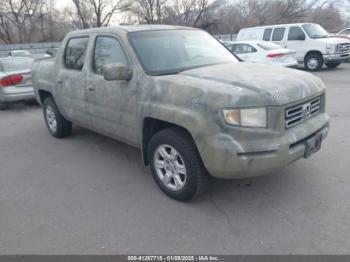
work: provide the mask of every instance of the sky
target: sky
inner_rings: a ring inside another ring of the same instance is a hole
[[[62,9],[68,6],[72,3],[72,0],[52,0],[54,4],[55,8],[60,9]]]

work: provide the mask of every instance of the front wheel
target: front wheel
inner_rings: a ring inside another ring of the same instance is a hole
[[[182,130],[170,128],[160,131],[153,136],[148,147],[148,156],[153,177],[160,188],[165,194],[174,199],[181,201],[189,201],[199,194],[204,188],[207,174],[192,138]]]
[[[309,54],[311,55],[307,55],[305,59],[305,68],[309,71],[314,71],[312,72],[319,71],[321,68],[322,70],[323,62],[324,64],[322,56],[319,54]]]
[[[46,98],[43,104],[44,116],[46,124],[51,135],[57,138],[61,138],[69,136],[71,134],[72,126],[71,122],[67,121],[59,111],[52,97],[47,97],[49,98]]]
[[[339,63],[326,63],[326,66],[331,69],[337,68],[341,63],[337,62]]]

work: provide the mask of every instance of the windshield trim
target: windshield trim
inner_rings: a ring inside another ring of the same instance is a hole
[[[208,34],[207,32],[199,29],[193,28],[187,28],[181,29],[162,29],[148,30],[140,31],[128,32],[127,34],[127,38],[128,42],[131,46],[137,58],[137,59],[145,73],[150,76],[158,76],[173,75],[178,74],[182,72],[198,68],[206,67],[216,65],[230,63],[230,62],[211,63],[207,64],[190,66],[186,67],[179,68],[176,70],[168,70],[154,71],[148,70],[140,58],[139,54],[136,49],[133,43],[130,39],[130,35],[142,32],[169,31],[202,31]],[[222,43],[219,40],[212,36],[212,37],[226,49],[230,52],[229,53],[237,59],[237,62],[241,62],[241,59],[240,59],[234,54]]]

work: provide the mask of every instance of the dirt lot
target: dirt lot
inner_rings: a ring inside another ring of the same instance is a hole
[[[40,107],[20,104],[5,112],[0,112],[0,254],[121,254],[138,253],[185,254],[189,253],[224,254],[316,254],[329,254],[350,253],[350,135],[350,62],[335,70],[327,70],[317,73],[328,85],[327,102],[328,111],[331,117],[331,132],[321,151],[310,159],[298,161],[278,174],[249,180],[231,181],[212,180],[205,195],[193,202],[185,204],[168,199],[155,185],[147,168],[143,168],[139,151],[126,145],[75,126],[73,137],[62,140],[53,139],[45,128]]]

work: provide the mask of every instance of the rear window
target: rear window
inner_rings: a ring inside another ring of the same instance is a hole
[[[64,59],[65,65],[67,68],[77,70],[81,70],[83,67],[85,58],[86,50],[88,43],[88,37],[80,37],[78,38],[74,38],[70,39],[68,43],[65,51],[65,55]]]
[[[32,59],[8,59],[0,61],[0,70],[3,72],[8,72],[23,71],[30,70],[32,65],[33,61]]]
[[[273,41],[281,41],[283,39],[285,31],[285,28],[276,28],[273,33],[272,40]]]
[[[263,40],[266,41],[270,41],[271,36],[272,32],[272,30],[270,27],[269,29],[265,29],[264,35],[263,36]]]
[[[268,42],[264,42],[262,43],[258,43],[257,45],[263,49],[266,50],[274,50],[281,49],[281,46],[278,45],[274,43]]]

